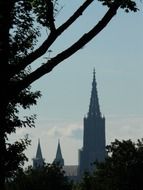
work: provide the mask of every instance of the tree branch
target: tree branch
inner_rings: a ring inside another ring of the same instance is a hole
[[[53,68],[64,60],[68,58],[80,49],[86,44],[90,41],[98,34],[102,31],[114,16],[120,6],[120,4],[118,3],[114,3],[109,9],[102,19],[98,23],[97,25],[92,28],[89,32],[85,34],[75,43],[64,51],[59,54],[37,69],[30,74],[24,79],[20,81],[17,82],[17,84],[15,84],[16,89],[12,90],[10,91],[14,93],[17,91],[19,92],[23,89],[27,87],[35,81],[46,74],[50,72]]]
[[[49,27],[51,32],[54,32],[56,30],[54,22],[54,8],[52,0],[50,0],[46,1],[48,0],[45,1],[47,5],[47,19]]]
[[[59,36],[71,25],[75,22],[75,20],[79,18],[86,9],[94,0],[87,0],[89,1],[85,1],[75,12],[70,18],[57,29],[56,30],[52,30],[48,37],[43,43],[40,47],[30,54],[21,60],[21,62],[17,65],[11,68],[10,75],[11,73],[10,77],[12,77],[16,74],[20,72],[20,70],[22,70],[29,65],[38,58],[45,54],[46,52],[49,48],[55,41],[58,37]]]

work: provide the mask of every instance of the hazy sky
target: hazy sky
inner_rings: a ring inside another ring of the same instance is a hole
[[[60,139],[63,156],[65,160],[65,164],[78,164],[78,149],[82,147],[83,117],[87,114],[90,99],[93,69],[95,67],[98,93],[101,113],[105,115],[106,121],[106,142],[108,144],[115,139],[131,139],[135,140],[143,137],[143,51],[143,8],[140,12],[126,14],[120,9],[118,13],[104,30],[87,45],[76,53],[76,54],[60,64],[49,74],[33,84],[33,89],[41,90],[42,96],[39,100],[37,106],[34,106],[28,113],[37,113],[36,128],[32,129],[21,129],[17,131],[18,139],[28,133],[32,141],[32,145],[27,149],[26,153],[29,158],[29,164],[32,164],[32,158],[35,157],[38,140],[40,138],[41,145],[43,156],[47,162],[52,162],[55,157],[58,141]],[[53,57],[59,52],[67,47],[96,23],[104,13],[106,9],[101,6],[99,2],[95,1],[87,10],[81,18],[58,39],[56,43],[51,48],[52,52],[50,56]],[[69,1],[70,3],[66,1],[61,1],[63,8],[57,18],[59,24],[64,21],[83,0],[73,1]],[[44,30],[42,35],[45,35]]]

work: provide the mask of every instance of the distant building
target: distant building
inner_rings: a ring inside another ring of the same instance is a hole
[[[79,150],[79,161],[78,166],[76,165],[70,165],[68,166],[64,165],[64,159],[63,159],[60,145],[59,141],[58,144],[56,156],[53,162],[54,163],[60,164],[63,168],[65,172],[65,176],[66,175],[71,179],[75,180],[79,180],[86,171],[92,173],[95,168],[95,164],[94,166],[95,161],[101,162],[104,161],[106,153],[105,150],[105,143],[106,145],[105,136],[105,119],[102,115],[100,111],[100,109],[97,90],[97,86],[95,76],[95,69],[93,72],[93,78],[91,94],[90,100],[89,109],[88,113],[86,117],[84,117],[84,126],[83,141],[83,145],[82,149]],[[36,158],[33,159],[33,167],[35,168],[38,166],[42,166],[43,160],[40,146],[40,142],[39,141],[37,151]]]
[[[91,95],[89,109],[88,113],[86,117],[84,117],[84,128],[83,141],[83,145],[82,149],[79,150],[79,159],[78,172],[78,176],[81,177],[85,171],[86,171],[91,173],[95,168],[94,162],[97,161],[101,162],[104,161],[105,157],[105,118],[101,115],[98,97],[96,80],[95,79],[95,69],[93,73],[93,78]]]
[[[43,167],[44,165],[44,160],[42,154],[40,143],[40,140],[38,140],[38,145],[37,149],[36,156],[37,157],[33,158],[33,169],[37,169]]]
[[[64,165],[64,160],[62,156],[60,144],[60,141],[58,141],[58,145],[57,149],[56,156],[53,162],[54,164],[58,164],[58,165],[63,167]]]

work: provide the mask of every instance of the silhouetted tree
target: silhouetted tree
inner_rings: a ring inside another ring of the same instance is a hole
[[[53,68],[64,60],[71,56],[91,40],[99,33],[103,30],[110,21],[116,14],[118,9],[121,8],[127,12],[132,11],[136,12],[138,10],[135,1],[129,0],[98,0],[108,7],[107,13],[103,17],[93,28],[82,36],[69,47],[64,50],[61,48],[59,53],[54,57],[44,63],[40,59],[49,49],[51,46],[63,32],[69,28],[82,14],[94,0],[90,0],[84,1],[82,5],[62,24],[60,26],[56,26],[56,22],[55,15],[59,9],[58,0],[0,0],[0,76],[0,86],[1,90],[0,97],[0,185],[1,189],[4,189],[4,183],[6,175],[6,156],[8,149],[8,143],[7,145],[8,136],[15,131],[17,127],[20,127],[33,124],[34,118],[29,116],[25,121],[21,121],[18,114],[19,106],[23,107],[25,109],[36,103],[37,98],[41,95],[39,92],[32,93],[30,90],[30,85],[44,75],[52,71]],[[50,31],[45,38],[44,42],[37,47],[37,40],[41,33],[40,27],[44,27]],[[30,66],[39,58],[39,66],[36,69]]]
[[[88,190],[86,189],[91,190],[96,190],[96,187],[94,183],[94,176],[87,172],[85,172],[81,181],[82,182],[78,184],[77,187],[78,187],[77,190]]]
[[[72,184],[65,175],[64,172],[60,166],[52,164],[47,164],[49,165],[45,165],[43,168],[37,169],[35,170],[30,167],[24,171],[20,170],[19,171],[17,174],[17,176],[9,182],[7,184],[7,190],[29,190],[27,189],[34,190],[72,190]]]
[[[134,190],[138,190],[142,189],[143,185],[143,139],[137,141],[137,143],[135,143],[130,140],[124,140],[122,141],[116,140],[110,144],[107,148],[108,155],[104,163],[96,163],[96,169],[93,175],[86,174],[83,179],[79,189],[82,190]]]
[[[13,144],[9,143],[6,144],[7,148],[7,151],[5,155],[5,170],[6,180],[8,180],[13,177],[14,177],[17,172],[17,170],[21,168],[24,164],[24,162],[28,160],[24,153],[24,152],[28,145],[30,145],[30,141],[26,135],[25,138],[20,140],[21,141],[17,141],[14,143]]]

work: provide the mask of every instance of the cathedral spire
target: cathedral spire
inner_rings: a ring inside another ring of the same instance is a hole
[[[89,110],[87,116],[88,117],[84,117],[84,122],[83,141],[83,145],[82,149],[79,150],[79,158],[78,175],[80,179],[86,171],[90,173],[94,173],[92,172],[95,171],[95,164],[92,164],[96,162],[96,161],[101,162],[103,162],[105,159],[105,151],[106,153],[105,146],[105,118],[101,115],[98,97],[96,80],[95,73],[95,68],[93,71],[93,77],[91,95],[90,99]]]
[[[99,117],[101,116],[99,103],[97,90],[97,86],[95,76],[95,68],[93,71],[93,77],[92,88],[90,102],[88,115],[89,117],[92,116]]]
[[[38,139],[38,145],[36,154],[36,158],[41,159],[43,159],[42,154],[40,143],[40,139]]]
[[[64,165],[64,160],[62,156],[61,148],[60,144],[60,140],[58,140],[58,145],[56,155],[54,162],[55,163],[56,163],[62,166]]]

